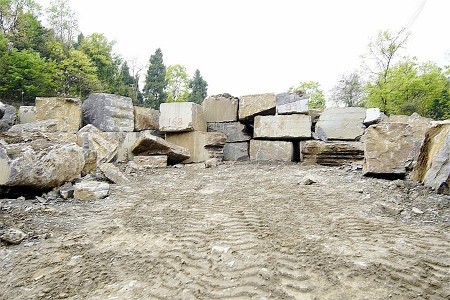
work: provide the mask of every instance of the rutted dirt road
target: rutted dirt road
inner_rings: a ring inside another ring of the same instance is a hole
[[[273,299],[450,299],[450,197],[434,194],[407,181],[390,181],[363,177],[360,172],[345,168],[334,168],[285,164],[236,163],[220,165],[216,168],[206,169],[201,165],[153,170],[135,175],[130,186],[115,186],[107,199],[92,202],[58,201],[43,204],[35,200],[0,200],[0,226],[18,228],[27,233],[28,238],[18,246],[0,245],[0,299]],[[309,176],[317,182],[310,185],[301,184]]]

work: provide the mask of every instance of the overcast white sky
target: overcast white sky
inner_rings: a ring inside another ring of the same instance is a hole
[[[80,30],[86,35],[96,32],[104,33],[108,39],[116,41],[115,51],[126,59],[136,58],[144,65],[159,46],[162,50],[165,64],[184,64],[191,76],[197,67],[209,85],[208,94],[227,93],[237,96],[248,94],[271,92],[280,93],[302,81],[318,81],[325,91],[332,88],[341,74],[350,72],[361,65],[360,56],[365,53],[369,40],[375,36],[379,30],[389,29],[398,30],[406,25],[414,15],[423,0],[276,0],[229,0],[225,1],[199,0],[169,0],[153,1],[135,0],[121,1],[99,0],[71,0],[71,6],[77,12]],[[410,29],[412,33],[405,54],[418,57],[420,61],[431,60],[441,65],[450,64],[450,0],[428,0],[418,18]],[[38,0],[45,8],[50,0]]]

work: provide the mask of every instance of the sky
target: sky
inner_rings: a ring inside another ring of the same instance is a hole
[[[303,81],[317,81],[327,94],[336,83],[340,76],[361,68],[361,55],[367,54],[367,46],[380,30],[399,30],[411,22],[424,0],[253,0],[166,0],[156,1],[134,0],[122,1],[100,0],[70,0],[71,7],[77,14],[80,29],[85,36],[96,32],[103,33],[108,39],[115,41],[114,51],[127,60],[132,60],[145,67],[140,77],[145,78],[145,68],[150,57],[157,48],[161,48],[165,65],[183,64],[191,77],[197,68],[208,83],[208,94],[230,93],[235,96],[273,92],[281,93]],[[450,19],[448,15],[450,8],[450,0],[425,0],[425,4],[409,30],[411,34],[404,54],[417,57],[421,61],[432,61],[441,66],[450,64]],[[46,8],[51,0],[38,0]]]

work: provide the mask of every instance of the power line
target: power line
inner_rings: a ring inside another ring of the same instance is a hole
[[[414,23],[417,19],[421,13],[427,1],[428,0],[423,0],[416,10],[415,12],[409,21],[404,28],[405,29],[409,29]]]

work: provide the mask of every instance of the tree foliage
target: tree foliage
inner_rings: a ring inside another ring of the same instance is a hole
[[[166,78],[166,66],[164,65],[162,52],[159,47],[152,56],[151,54],[149,61],[149,65],[146,76],[145,83],[143,91],[144,96],[146,105],[155,109],[159,109],[160,104],[166,101],[167,96],[165,91],[167,83]]]
[[[208,85],[201,75],[200,71],[197,69],[194,74],[193,78],[191,79],[189,83],[189,87],[191,91],[188,101],[196,103],[201,104],[206,97],[207,95],[207,89]]]
[[[357,72],[353,72],[346,75],[342,75],[338,81],[336,85],[332,90],[331,100],[335,103],[340,106],[349,107],[357,107],[363,105],[363,98],[364,84],[360,76]]]
[[[49,7],[47,11],[48,15],[48,21],[56,36],[62,44],[66,46],[68,49],[72,47],[75,38],[78,34],[78,21],[75,13],[70,6],[69,0],[52,0]]]
[[[301,82],[297,87],[293,87],[289,88],[288,92],[295,93],[309,98],[309,108],[316,109],[324,109],[326,103],[325,96],[322,90],[321,90],[318,82],[310,81],[305,82]]]
[[[186,68],[183,65],[177,64],[175,65],[168,65],[166,72],[166,80],[167,84],[166,88],[167,94],[167,98],[166,102],[186,102],[190,95],[189,90],[189,79]]]

